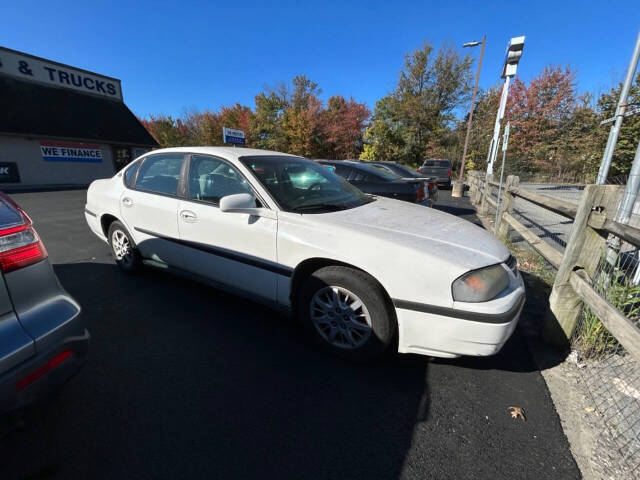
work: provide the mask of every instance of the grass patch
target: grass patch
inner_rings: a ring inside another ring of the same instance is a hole
[[[615,307],[638,326],[640,314],[640,286],[633,284],[628,272],[623,271],[618,265],[609,272],[600,271],[594,282],[594,288]],[[615,353],[620,347],[618,342],[605,327],[600,320],[586,305],[583,310],[582,317],[578,325],[572,341],[573,347],[580,351],[583,358],[598,358]],[[603,255],[601,262],[606,262]]]
[[[528,273],[537,277],[547,285],[552,286],[555,279],[556,271],[548,262],[544,257],[530,247],[519,247],[509,241],[506,241],[506,245],[517,260],[519,270]]]

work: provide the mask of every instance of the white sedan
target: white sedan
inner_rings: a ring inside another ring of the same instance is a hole
[[[523,282],[509,251],[492,234],[458,217],[405,202],[364,194],[318,163],[296,156],[260,150],[220,147],[187,147],[156,150],[141,157],[111,178],[94,181],[88,189],[85,217],[92,232],[109,244],[118,266],[130,273],[145,264],[180,273],[295,314],[319,343],[335,354],[358,360],[369,359],[396,345],[398,351],[442,357],[494,355],[504,345],[516,326],[525,298]]]

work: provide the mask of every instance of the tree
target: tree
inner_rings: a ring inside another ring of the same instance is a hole
[[[286,151],[287,141],[282,126],[282,119],[284,112],[288,106],[288,101],[283,92],[263,92],[255,96],[255,110],[249,130],[257,148],[279,151]]]
[[[403,124],[397,121],[393,121],[393,107],[391,106],[393,99],[387,96],[377,101],[374,110],[373,121],[370,126],[366,129],[363,138],[364,142],[363,151],[359,158],[366,160],[387,160],[391,159],[407,163],[411,160],[406,157],[406,153],[404,140],[407,127]]]
[[[429,145],[443,130],[448,128],[454,119],[453,112],[456,108],[466,103],[470,88],[471,74],[470,69],[472,61],[468,56],[463,57],[454,49],[449,46],[441,46],[434,58],[433,47],[425,43],[423,47],[406,56],[404,67],[400,73],[397,87],[390,95],[379,100],[380,105],[376,104],[372,125],[365,136],[369,145],[362,154],[368,158],[397,160],[416,165],[420,163],[425,156]],[[383,158],[379,155],[394,153],[392,158]],[[394,142],[390,146],[387,142]]]
[[[487,165],[486,163],[489,148],[494,129],[496,115],[499,105],[501,93],[501,86],[496,85],[478,94],[477,101],[475,106],[466,159],[465,169],[468,171],[475,169],[485,170]],[[455,130],[458,147],[456,151],[462,152],[466,134],[468,115],[458,122]]]
[[[527,85],[516,78],[510,92],[508,118],[511,122],[512,128],[510,139],[510,157],[518,170],[527,171],[552,170],[558,167],[562,170],[566,167],[566,159],[560,155],[560,143],[577,103],[575,75],[569,68],[551,65],[544,68],[544,70]]]
[[[324,157],[335,158],[356,158],[362,150],[364,129],[370,113],[365,105],[338,95],[331,97],[325,107],[319,96],[321,92],[317,83],[300,74],[293,79],[290,87],[283,84],[255,95],[255,111],[238,103],[232,106],[223,106],[217,111],[206,110],[202,112],[197,110],[186,111],[181,117],[175,120],[169,116],[151,116],[147,119],[140,119],[143,124],[163,147],[183,145],[222,145],[222,127],[238,128],[245,131],[247,145],[270,150],[283,151],[314,158]]]
[[[188,139],[187,130],[180,119],[174,120],[171,116],[165,115],[150,115],[148,119],[139,119],[142,124],[158,143],[162,147],[180,146],[189,144],[187,140]]]
[[[331,159],[349,159],[358,158],[362,150],[364,127],[371,113],[365,104],[356,102],[352,97],[347,101],[343,96],[337,95],[329,98],[326,109],[321,113],[320,124],[320,130],[324,144],[322,156]]]
[[[300,102],[295,102],[293,105],[286,109],[282,121],[282,127],[287,143],[287,152],[312,158],[318,157],[321,150],[320,125],[320,118],[322,107],[322,102],[316,97],[312,95]]]

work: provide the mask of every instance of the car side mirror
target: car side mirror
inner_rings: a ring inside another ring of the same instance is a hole
[[[256,207],[256,198],[252,195],[248,193],[240,193],[225,196],[220,199],[219,204],[220,211],[227,213],[242,213],[262,217],[277,219],[275,212],[269,209]]]
[[[241,193],[239,194],[234,194],[225,196],[220,199],[219,205],[221,212],[231,212],[235,211],[239,209],[256,209],[256,204],[255,197],[248,193]]]

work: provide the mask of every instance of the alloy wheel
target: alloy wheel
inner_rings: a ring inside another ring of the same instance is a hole
[[[132,254],[131,245],[128,237],[123,231],[119,230],[114,230],[111,237],[112,243],[112,248],[117,261],[121,261],[125,263],[130,263],[132,260]]]
[[[310,311],[311,319],[318,333],[330,344],[338,348],[355,349],[365,344],[371,335],[372,331],[371,317],[363,301],[351,291],[339,286],[327,286],[317,291],[312,298],[310,304]]]

